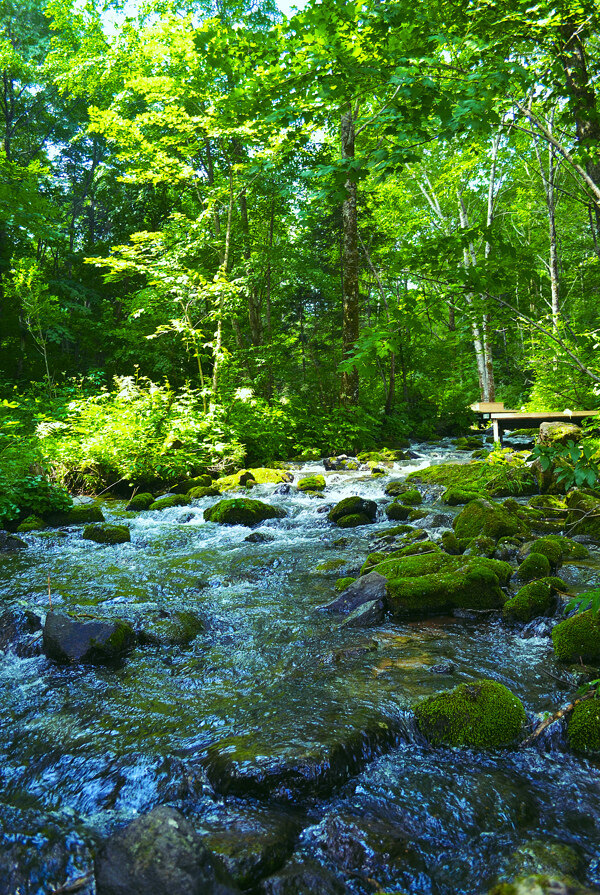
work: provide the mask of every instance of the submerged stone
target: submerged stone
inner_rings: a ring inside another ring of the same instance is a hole
[[[224,867],[205,845],[190,823],[174,808],[161,806],[132,821],[129,825],[113,834],[100,848],[95,861],[97,895],[233,895],[240,891]]]
[[[0,615],[0,651],[5,652],[11,649],[18,657],[31,657],[41,654],[41,640],[38,633],[42,630],[41,618],[29,610],[17,609],[8,609]]]
[[[205,628],[203,620],[194,612],[187,610],[176,610],[171,612],[166,610],[159,610],[146,620],[138,633],[139,642],[143,644],[158,645],[183,646],[193,641],[199,634],[204,632]]]
[[[148,510],[156,498],[150,492],[144,492],[133,495],[125,508],[128,511],[133,511],[138,512]]]
[[[47,614],[43,632],[43,649],[47,657],[59,662],[75,663],[80,662],[101,663],[110,663],[121,658],[135,646],[136,638],[132,628],[127,622],[117,619],[100,619],[81,621],[75,618],[51,611]]]
[[[94,541],[101,544],[114,545],[131,541],[130,531],[127,526],[119,525],[101,525],[93,524],[85,527],[83,533],[83,538]]]
[[[525,710],[520,700],[500,683],[486,678],[469,683],[464,683],[451,690],[429,697],[416,705],[414,710],[419,731],[434,745],[445,745],[481,749],[495,749],[508,746],[514,743],[521,733],[526,720]]]
[[[226,525],[241,525],[250,526],[257,525],[268,519],[283,518],[286,514],[285,510],[265,503],[261,501],[248,498],[235,498],[220,501],[204,511],[204,520]]]
[[[0,530],[0,551],[4,552],[4,551],[8,552],[18,550],[27,549],[28,545],[24,540],[3,530]]]
[[[555,625],[552,631],[552,639],[555,653],[559,660],[565,662],[580,662],[593,664],[600,662],[600,617],[589,610],[577,613]]]

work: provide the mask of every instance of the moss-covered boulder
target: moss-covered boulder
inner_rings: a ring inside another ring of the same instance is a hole
[[[142,492],[134,495],[127,504],[125,508],[128,511],[133,511],[138,512],[148,510],[155,500],[155,498],[150,492]]]
[[[496,543],[493,538],[486,536],[481,536],[469,539],[468,546],[462,551],[465,556],[473,556],[488,557],[490,558],[494,555],[496,547]]]
[[[466,504],[481,497],[480,492],[463,490],[458,488],[449,488],[441,495],[441,501],[449,506],[456,506]]]
[[[455,443],[455,449],[459,451],[470,451],[483,448],[483,439],[479,436],[466,436],[464,437],[459,437]]]
[[[408,484],[404,481],[396,480],[392,480],[386,484],[384,491],[385,495],[395,497],[408,491],[416,490],[413,485]]]
[[[188,501],[191,501],[208,497],[219,496],[221,492],[214,486],[205,487],[199,486],[191,489],[187,493],[187,497]]]
[[[298,489],[303,492],[308,491],[312,492],[325,490],[326,485],[325,478],[321,475],[310,475],[312,476],[307,476],[299,480],[297,484]]]
[[[219,501],[203,512],[205,521],[228,525],[236,525],[255,526],[268,519],[283,518],[286,514],[285,510],[265,503],[261,501],[248,498],[235,498]]]
[[[158,610],[145,619],[138,633],[139,643],[158,646],[183,646],[189,644],[200,634],[204,632],[205,628],[203,620],[194,612],[187,610],[178,610],[172,611]]]
[[[411,506],[418,506],[423,502],[423,498],[419,490],[413,487],[407,490],[402,493],[402,503],[407,504]]]
[[[443,531],[441,539],[443,548],[448,554],[455,556],[458,555],[462,552],[458,540],[454,531]]]
[[[567,514],[567,508],[566,501],[559,496],[547,494],[542,494],[531,497],[527,504],[531,507],[542,511],[545,517],[552,519],[559,519],[563,520]]]
[[[426,739],[434,745],[445,745],[481,749],[495,749],[512,745],[521,734],[526,717],[522,702],[503,685],[493,680],[483,679],[468,683],[463,683],[452,690],[437,694],[418,703],[414,709],[417,725]]]
[[[386,579],[386,606],[397,618],[416,617],[424,615],[444,614],[455,609],[484,610],[501,610],[506,598],[500,586],[507,584],[513,568],[506,563],[491,559],[455,557],[437,550],[419,555],[388,556],[371,569]]]
[[[62,512],[45,513],[43,517],[45,522],[52,527],[57,527],[88,524],[90,523],[105,522],[105,518],[100,507],[94,504],[80,504]]]
[[[590,753],[596,755],[600,753],[600,698],[594,697],[577,704],[570,717],[567,728],[567,737],[570,748],[576,752],[586,754]]]
[[[377,513],[377,504],[373,501],[362,498],[358,496],[352,496],[342,500],[331,509],[328,514],[328,520],[335,523],[340,527],[355,527],[358,525],[371,524],[375,522]],[[344,522],[345,517],[354,517],[353,522],[348,521]],[[360,519],[365,521],[354,521]]]
[[[531,552],[524,560],[517,569],[515,576],[519,581],[525,583],[544,578],[549,576],[551,572],[551,566],[547,556],[542,553],[537,553]]]
[[[204,474],[205,475],[200,475],[190,479],[187,479],[171,488],[171,492],[175,494],[188,494],[191,489],[196,488],[208,488],[212,486],[212,479],[210,475]]]
[[[532,494],[538,491],[537,481],[530,468],[524,464],[522,458],[516,457],[514,462],[495,463],[479,461],[472,461],[468,463],[445,463],[431,466],[411,473],[405,480],[409,483],[419,483],[440,485],[447,489],[455,489],[480,493],[484,491],[489,495],[502,496]]]
[[[560,579],[550,577],[530,582],[518,590],[515,596],[508,600],[503,607],[503,617],[508,621],[527,623],[536,617],[549,615],[555,610],[557,602],[555,591],[564,589],[565,585]]]
[[[582,439],[582,429],[573,423],[560,422],[541,422],[539,430],[539,443],[546,445],[565,445],[570,441],[577,443]]]
[[[190,501],[188,497],[184,495],[177,495],[169,494],[154,500],[150,505],[148,509],[153,511],[162,510],[189,505]]]
[[[293,474],[286,470],[263,467],[256,468],[239,470],[235,473],[218,479],[214,484],[222,492],[245,486],[252,482],[256,484],[279,484],[293,482]]]
[[[564,662],[581,662],[592,664],[600,662],[600,618],[589,610],[581,613],[577,613],[555,625],[552,631],[552,639],[555,653],[558,659]]]
[[[600,543],[600,500],[594,495],[582,490],[575,490],[568,495],[567,500],[568,514],[566,522],[571,534],[576,535],[586,535]]]
[[[394,521],[403,521],[408,519],[412,509],[412,507],[403,504],[401,499],[395,500],[385,508],[385,512],[388,519]]]
[[[324,468],[328,471],[356,471],[361,467],[358,459],[344,455],[338,455],[340,456],[327,457],[323,458],[323,462]]]
[[[100,544],[113,545],[131,541],[130,531],[128,527],[123,525],[93,524],[85,527],[83,533],[83,538],[87,540],[91,540]]]
[[[43,648],[46,655],[55,661],[69,663],[85,662],[96,663],[108,663],[121,659],[137,642],[132,626],[120,619],[103,619],[83,620],[51,611],[47,614],[43,631]]]
[[[455,519],[453,525],[456,535],[459,539],[477,537],[481,535],[492,538],[496,542],[502,537],[513,536],[527,531],[525,524],[517,517],[508,512],[503,506],[494,502],[479,498],[468,503]]]
[[[17,528],[17,533],[27,533],[32,531],[41,530],[47,527],[43,519],[42,518],[32,515],[26,518]]]

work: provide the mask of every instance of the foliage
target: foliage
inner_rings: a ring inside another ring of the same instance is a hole
[[[536,444],[528,458],[529,463],[538,460],[543,471],[555,467],[554,476],[558,483],[564,486],[566,490],[575,487],[594,487],[600,476],[600,468],[598,462],[595,458],[597,454],[597,447],[590,441],[577,444],[571,440],[566,445],[556,444],[550,445]]]

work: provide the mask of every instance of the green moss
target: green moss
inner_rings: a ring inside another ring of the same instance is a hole
[[[99,506],[92,504],[85,504],[81,505],[76,505],[64,512],[60,512],[44,514],[44,519],[49,526],[56,527],[85,524],[99,522],[105,522],[105,518]]]
[[[297,486],[300,491],[311,491],[311,492],[324,490],[326,486],[324,475],[312,475],[303,478],[298,482]]]
[[[128,511],[136,511],[136,512],[148,510],[152,503],[154,502],[155,498],[151,493],[145,492],[147,493],[139,493],[134,495],[130,500],[125,509]]]
[[[562,562],[563,550],[559,540],[550,536],[537,539],[531,546],[530,551],[530,555],[537,554],[545,556],[552,568],[557,569]]]
[[[516,574],[519,580],[524,582],[528,582],[544,578],[549,576],[551,571],[551,565],[546,555],[542,553],[537,553],[531,552],[520,565]]]
[[[326,561],[321,563],[316,566],[315,570],[321,572],[327,572],[336,571],[342,566],[346,563],[346,560],[338,558]]]
[[[456,440],[455,445],[456,450],[461,451],[470,451],[483,448],[483,441],[481,437],[471,436],[467,436],[465,437],[461,437]]]
[[[558,659],[564,662],[576,662],[581,661],[592,664],[600,661],[600,619],[589,610],[582,613],[578,613],[556,624],[552,631],[553,646]]]
[[[483,679],[460,685],[452,690],[429,697],[415,707],[415,715],[419,729],[432,744],[482,749],[494,749],[509,746],[519,737],[526,719],[524,707],[520,700],[505,687],[496,681]]]
[[[128,542],[131,540],[129,527],[120,525],[106,525],[93,524],[85,527],[83,533],[83,538],[89,540],[102,544],[113,545]]]
[[[406,459],[406,455],[402,449],[392,449],[385,448],[375,451],[363,451],[356,456],[361,463],[375,463],[382,465],[391,466],[396,461]],[[410,447],[410,442],[404,440],[403,447],[407,448]]]
[[[582,885],[569,877],[544,874],[536,874],[518,878],[511,882],[500,883],[489,890],[488,895],[597,895],[597,890],[592,890]]]
[[[564,519],[567,513],[567,508],[565,500],[553,495],[544,494],[532,497],[528,502],[529,507],[538,509],[542,511],[546,517]]]
[[[521,463],[495,463],[479,461],[472,461],[466,464],[448,463],[434,465],[410,474],[405,481],[440,485],[448,489],[479,492],[485,491],[498,496],[535,493],[538,489],[534,475],[529,468]]]
[[[219,489],[214,486],[208,487],[194,487],[187,492],[187,498],[189,502],[197,499],[202,499],[206,497],[219,496],[220,494]]]
[[[153,511],[156,510],[161,510],[189,505],[189,500],[187,496],[181,495],[167,495],[156,500],[151,504],[148,509]]]
[[[188,494],[191,489],[196,488],[209,488],[212,484],[212,480],[211,476],[205,474],[184,481],[178,484],[171,489],[172,493],[179,494]]]
[[[351,528],[373,524],[373,520],[364,513],[357,513],[355,514],[349,514],[342,517],[336,524],[341,528]]]
[[[556,605],[555,589],[552,583],[558,579],[543,578],[532,582],[519,589],[516,595],[505,603],[503,610],[503,615],[506,620],[526,623],[534,618],[550,614],[554,609]]]
[[[402,521],[408,519],[412,508],[401,503],[401,500],[395,500],[385,508],[385,512],[388,519],[395,521]]]
[[[467,555],[473,555],[492,558],[496,548],[496,543],[492,538],[485,536],[481,536],[470,539],[469,545],[465,553]]]
[[[473,500],[477,499],[482,496],[479,492],[473,491],[467,491],[456,488],[449,488],[442,494],[441,501],[449,506],[456,506],[468,503]]]
[[[378,539],[385,540],[390,540],[402,535],[409,533],[414,533],[415,529],[410,525],[398,525],[379,531],[377,535]]]
[[[231,490],[242,486],[251,480],[257,484],[273,484],[288,483],[293,480],[293,475],[285,470],[262,467],[239,470],[235,473],[218,479],[214,484],[218,488],[220,492]]]
[[[375,566],[389,558],[391,554],[383,552],[373,552],[368,555],[359,572],[359,576],[362,576],[372,571]]]
[[[339,579],[335,582],[334,587],[337,592],[342,592],[353,583],[356,579],[352,577],[344,577]]]
[[[371,523],[375,521],[377,512],[377,506],[374,501],[366,500],[357,496],[352,496],[342,500],[331,509],[328,514],[329,521],[336,523],[342,527],[354,527],[354,525],[359,525]],[[341,520],[347,516],[357,516],[359,515],[367,517],[367,521],[356,522],[354,524],[342,524]]]
[[[395,497],[408,491],[416,490],[413,486],[408,484],[404,481],[392,480],[385,485],[384,492],[387,496]]]
[[[471,538],[483,535],[491,538],[496,541],[503,537],[516,535],[526,530],[525,524],[499,504],[480,498],[467,504],[455,519],[453,524],[455,532],[458,538]]]
[[[413,506],[417,506],[421,504],[423,500],[421,493],[415,488],[410,488],[402,493],[402,502],[409,505]]]
[[[570,748],[575,752],[596,754],[600,753],[600,698],[592,698],[580,703],[576,706],[571,715],[567,728],[567,737]]]
[[[408,519],[412,522],[417,521],[426,517],[429,515],[428,511],[418,507],[411,509]]]
[[[286,514],[284,510],[250,498],[239,498],[233,499],[221,500],[208,509],[204,510],[204,520],[221,524],[234,525],[239,524],[249,526],[256,525],[267,519],[284,517]]]
[[[461,552],[458,540],[454,532],[452,531],[445,531],[442,535],[442,545],[444,550],[451,555],[459,555]]]
[[[46,528],[46,524],[43,519],[32,515],[26,518],[17,528],[17,532],[24,533],[39,530]]]

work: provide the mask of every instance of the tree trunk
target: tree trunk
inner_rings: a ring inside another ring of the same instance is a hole
[[[357,182],[349,176],[345,183],[346,196],[342,208],[343,250],[343,315],[342,348],[343,359],[347,360],[352,354],[359,335],[359,285],[357,195]],[[344,161],[352,161],[355,156],[355,125],[352,104],[349,102],[341,120],[341,156]],[[357,406],[359,398],[359,378],[357,370],[355,366],[351,370],[342,372],[340,400],[344,406]]]

